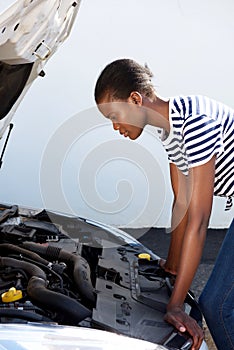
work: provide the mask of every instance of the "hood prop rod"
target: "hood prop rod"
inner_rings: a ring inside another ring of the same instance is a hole
[[[3,158],[6,148],[10,135],[11,131],[12,131],[13,125],[11,122],[9,125],[9,128],[8,133],[2,150],[2,152],[0,158],[0,169],[1,169],[3,161]]]

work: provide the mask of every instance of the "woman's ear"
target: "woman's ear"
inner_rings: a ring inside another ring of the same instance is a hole
[[[133,103],[139,106],[143,105],[142,104],[142,96],[139,92],[135,91],[131,92],[131,93],[129,97],[129,102]]]

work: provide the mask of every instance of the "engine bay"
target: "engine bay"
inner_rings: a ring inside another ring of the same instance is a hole
[[[188,339],[174,331],[173,327],[166,323],[163,318],[172,288],[169,277],[159,266],[159,257],[153,253],[139,242],[121,230],[109,228],[85,219],[63,215],[42,210],[38,211],[31,209],[20,208],[16,205],[0,205],[0,323],[36,323],[67,325],[100,329],[122,334],[135,338],[147,340],[159,344],[167,345],[169,349],[182,349]],[[195,301],[192,296],[188,296],[186,304],[187,311],[201,323],[201,317]]]

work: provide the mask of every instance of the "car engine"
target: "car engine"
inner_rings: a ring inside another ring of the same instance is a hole
[[[101,329],[130,336],[135,338],[142,339],[166,346],[170,349],[190,349],[191,341],[185,336],[178,334],[163,318],[172,288],[171,277],[164,272],[159,266],[159,258],[141,243],[122,231],[93,222],[85,219],[63,215],[42,210],[38,211],[32,209],[20,208],[16,205],[0,205],[0,323],[35,323],[68,325]],[[201,315],[192,295],[188,295],[185,306],[192,317],[201,323]]]

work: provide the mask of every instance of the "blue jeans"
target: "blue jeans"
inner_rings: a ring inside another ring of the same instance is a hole
[[[234,218],[230,227],[226,234],[218,255],[214,268],[208,281],[199,299],[199,303],[211,334],[218,349],[219,350],[234,350]]]

